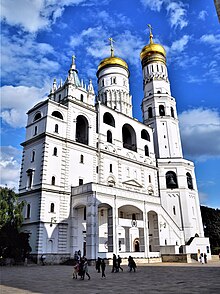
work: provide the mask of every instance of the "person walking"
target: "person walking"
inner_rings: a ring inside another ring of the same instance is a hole
[[[106,278],[105,274],[105,270],[106,266],[104,259],[102,259],[101,262],[102,278]]]
[[[88,280],[90,280],[90,276],[88,272],[88,262],[86,258],[85,258],[83,266],[83,278],[82,278],[84,281],[85,273],[87,277],[88,275]]]
[[[136,264],[133,258],[134,257],[129,256],[128,261],[128,265],[130,270],[129,270],[131,273],[132,269],[133,269],[135,273],[136,269]]]
[[[115,254],[113,254],[113,262],[112,273],[115,272],[119,271],[117,269],[117,258]]]
[[[120,268],[122,272],[123,270],[124,269],[120,266],[122,261],[121,257],[118,255],[117,262],[117,266],[118,272]]]
[[[96,269],[98,273],[100,273],[101,259],[99,256],[96,262]]]

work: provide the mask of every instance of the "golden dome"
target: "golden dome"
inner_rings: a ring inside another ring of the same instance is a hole
[[[141,61],[146,57],[150,58],[153,54],[156,55],[157,55],[157,57],[155,56],[156,59],[161,59],[161,61],[165,62],[166,60],[166,52],[163,46],[159,44],[154,43],[153,40],[153,35],[151,30],[151,26],[149,25],[148,25],[150,28],[150,43],[148,44],[144,47],[143,48],[140,54]],[[160,55],[161,57],[161,58],[159,57]]]
[[[111,65],[118,65],[123,67],[128,70],[128,66],[126,62],[122,59],[118,57],[112,56],[107,58],[106,58],[101,61],[98,67],[98,71],[100,71],[103,67]]]

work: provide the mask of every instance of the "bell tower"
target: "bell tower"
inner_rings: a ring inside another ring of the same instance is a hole
[[[141,51],[140,56],[142,65],[144,97],[142,103],[143,123],[153,128],[155,153],[157,161],[160,194],[161,200],[161,204],[164,209],[178,226],[183,233],[185,242],[196,235],[200,237],[204,236],[199,204],[199,200],[193,163],[183,158],[178,119],[176,108],[176,103],[174,98],[171,94],[166,61],[166,52],[162,45],[153,42],[152,26],[148,25],[150,30],[149,39],[149,43]]]
[[[140,55],[141,59],[143,75],[143,79],[144,97],[142,103],[143,123],[154,128],[154,139],[156,158],[182,158],[182,149],[179,130],[179,126],[176,108],[176,104],[175,99],[171,96],[170,85],[166,63],[166,53],[164,47],[153,42],[152,26],[148,25],[150,29],[150,42],[142,50]]]

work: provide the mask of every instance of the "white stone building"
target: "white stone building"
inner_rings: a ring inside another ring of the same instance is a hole
[[[90,259],[101,257],[112,258],[112,253],[119,254],[124,258],[130,256],[147,259],[160,257],[164,253],[193,253],[204,252],[210,256],[209,241],[204,235],[193,163],[183,158],[175,99],[171,95],[166,63],[166,53],[162,46],[154,43],[152,33],[150,33],[150,43],[143,48],[141,54],[144,94],[142,104],[143,124],[132,117],[132,100],[129,89],[129,70],[126,62],[115,55],[111,45],[111,56],[101,61],[97,70],[98,92],[96,97],[91,81],[87,87],[79,80],[74,57],[65,84],[57,85],[55,80],[48,99],[39,103],[29,110],[23,153],[19,190],[21,199],[25,199],[27,203],[24,215],[23,230],[29,233],[32,252],[38,259],[44,253],[51,262],[57,262],[73,257],[75,252],[79,250]]]

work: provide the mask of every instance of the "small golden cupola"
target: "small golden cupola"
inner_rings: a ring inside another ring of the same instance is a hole
[[[112,66],[117,66],[122,67],[128,71],[129,74],[129,71],[127,63],[122,59],[118,57],[114,56],[114,51],[113,44],[114,40],[111,38],[109,38],[111,49],[111,56],[106,58],[101,61],[98,67],[97,75],[98,77],[99,72],[104,68]]]
[[[166,52],[163,46],[159,44],[154,43],[153,40],[152,28],[151,25],[148,25],[148,26],[150,30],[150,43],[148,44],[144,47],[143,48],[140,54],[141,61],[142,63],[142,67],[143,67],[147,64],[152,62],[156,62],[159,61],[164,63],[165,65],[166,63]]]

